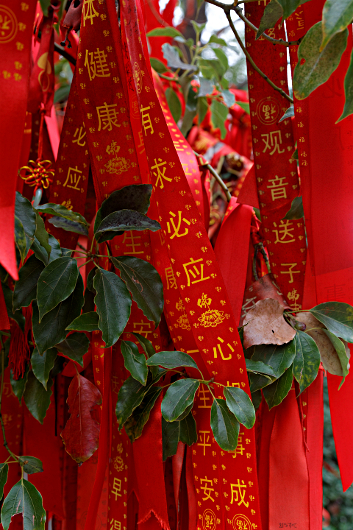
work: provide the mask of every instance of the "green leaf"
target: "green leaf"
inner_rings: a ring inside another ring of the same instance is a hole
[[[352,22],[353,16],[353,0],[326,0],[323,8],[322,17],[322,38],[321,49],[324,49],[332,38],[332,37],[346,29]]]
[[[197,433],[196,422],[191,411],[185,418],[180,421],[180,441],[190,446],[197,442]]]
[[[154,355],[156,353],[154,348],[152,344],[149,340],[138,333],[133,332],[133,334],[137,339],[142,347],[146,354],[148,359]]]
[[[168,43],[162,45],[163,56],[167,61],[168,66],[174,68],[179,68],[185,70],[197,70],[196,66],[182,62],[179,56],[178,50],[173,46]]]
[[[51,247],[51,251],[49,259],[49,263],[53,262],[54,261],[63,255],[62,250],[58,241],[54,236],[50,235],[49,236],[49,244]]]
[[[211,426],[214,437],[219,446],[224,450],[229,451],[235,450],[238,442],[238,437],[240,425],[233,413],[229,410],[225,400],[221,399],[214,399],[211,409]]]
[[[287,19],[299,6],[305,3],[310,0],[277,0],[280,5],[282,6],[283,10],[283,19]]]
[[[21,311],[15,311],[14,313],[12,309],[13,305],[13,291],[6,284],[2,284],[2,289],[4,297],[6,307],[9,318],[11,318],[15,320],[18,324],[23,332],[24,332],[25,324],[25,318]]]
[[[190,84],[187,94],[186,104],[186,108],[190,111],[196,111],[197,107],[198,89],[192,85]]]
[[[4,492],[4,487],[7,481],[8,476],[8,472],[9,468],[8,469],[8,464],[4,463],[1,463],[0,466],[0,499],[2,499]]]
[[[186,108],[184,115],[182,124],[180,130],[180,131],[186,139],[186,137],[191,128],[193,124],[194,117],[196,116],[196,111],[190,111],[190,110]]]
[[[271,384],[274,380],[274,379],[268,376],[260,374],[250,372],[248,375],[249,382],[251,394]]]
[[[183,412],[180,416],[177,417],[175,421],[182,421],[191,411],[193,407],[194,403],[191,403]]]
[[[50,263],[42,272],[39,278],[37,288],[37,299],[40,321],[42,320],[43,316],[56,307],[61,302],[69,297],[75,288],[79,274],[76,260],[69,257],[61,257]]]
[[[71,330],[82,331],[93,332],[91,331],[99,330],[98,323],[99,316],[95,311],[91,311],[83,314],[78,317],[72,322],[67,326],[66,330],[71,331]]]
[[[43,465],[41,461],[41,460],[32,456],[20,456],[19,459],[22,465],[23,465],[23,469],[27,474],[31,474],[43,472]]]
[[[1,520],[4,530],[8,530],[12,516],[22,513],[23,517],[23,530],[45,530],[46,513],[43,507],[43,502],[42,497],[36,488],[31,483],[24,479],[21,479],[18,483],[13,486],[4,501],[1,512]]]
[[[13,296],[13,310],[15,311],[20,308],[29,306],[32,300],[36,298],[37,292],[37,285],[39,277],[44,268],[43,263],[36,258],[33,254],[20,269],[19,272],[19,280],[15,284]]]
[[[205,117],[207,113],[208,109],[208,105],[207,98],[205,97],[199,97],[198,100],[197,105],[198,123],[201,124]]]
[[[293,199],[290,210],[287,212],[283,219],[286,220],[294,220],[300,219],[304,217],[304,212],[303,207],[302,196],[298,196]]]
[[[16,192],[15,212],[15,216],[18,217],[22,224],[25,232],[29,239],[33,240],[36,228],[36,214],[32,206],[30,201],[24,197],[18,192]]]
[[[276,377],[276,374],[271,367],[271,366],[260,361],[255,361],[251,359],[246,359],[246,368],[248,372],[259,374],[265,374],[271,377]]]
[[[117,258],[112,259],[114,266],[119,269],[121,278],[125,283],[131,294],[133,299],[137,304],[147,318],[155,324],[155,328],[159,324],[164,305],[163,290],[163,285],[158,272],[150,263],[135,257],[122,256]]]
[[[160,73],[162,74],[168,71],[168,70],[164,63],[157,59],[151,57],[150,60],[151,67],[158,73]]]
[[[307,333],[297,330],[294,340],[296,349],[296,355],[293,364],[293,375],[299,384],[300,392],[303,392],[315,379],[317,375],[321,360],[320,353],[315,341]]]
[[[88,236],[88,230],[86,226],[82,224],[75,221],[69,220],[62,217],[56,216],[49,219],[48,222],[52,224],[56,227],[71,232],[86,236]]]
[[[212,34],[210,38],[208,43],[210,44],[213,43],[218,44],[222,46],[227,47],[227,44],[225,40],[213,34]]]
[[[214,81],[200,77],[199,82],[200,80],[200,88],[198,93],[197,96],[199,98],[203,96],[206,96],[212,93],[214,88]]]
[[[350,64],[347,70],[344,83],[345,97],[345,103],[344,108],[342,114],[336,123],[340,122],[342,120],[348,116],[353,113],[353,50],[350,59]]]
[[[102,220],[112,213],[117,211],[126,209],[131,210],[135,210],[143,214],[146,214],[149,208],[152,189],[152,185],[148,184],[143,184],[139,185],[129,185],[113,192],[102,204],[96,215],[94,226],[94,231],[96,232]]]
[[[122,340],[120,345],[122,356],[123,354],[125,368],[130,372],[132,377],[141,383],[141,384],[146,385],[148,372],[145,355],[140,353],[136,344],[130,341],[124,341]]]
[[[39,324],[39,314],[37,304],[33,302],[33,309],[32,324],[34,339],[40,353],[42,353],[46,350],[51,348],[65,339],[67,334],[66,327],[80,314],[83,303],[83,281],[80,274],[75,289],[69,297],[44,316]]]
[[[348,304],[333,301],[320,304],[311,309],[310,311],[319,321],[323,323],[330,332],[348,342],[353,344],[353,307]]]
[[[266,6],[264,10],[263,15],[260,22],[259,28],[256,35],[257,40],[266,30],[274,27],[279,19],[283,16],[283,11],[282,7],[277,0],[271,0]]]
[[[211,105],[211,109],[212,121],[216,128],[220,128],[221,134],[221,139],[225,138],[227,131],[224,125],[228,115],[228,108],[224,104],[217,101],[213,100]]]
[[[249,103],[246,102],[236,101],[236,104],[242,108],[249,116],[250,114],[250,108]]]
[[[150,413],[154,406],[163,388],[156,386],[152,386],[145,394],[141,403],[133,412],[131,416],[128,419],[125,424],[125,430],[131,442],[133,442],[141,436],[144,427],[149,419]]]
[[[182,112],[181,103],[177,95],[173,89],[169,87],[169,88],[166,89],[165,94],[169,108],[173,118],[176,123],[178,122],[181,116]]]
[[[57,344],[56,346],[60,353],[72,360],[83,366],[83,357],[87,352],[89,348],[89,340],[84,333],[74,332],[68,336],[65,340]]]
[[[348,358],[345,346],[341,340],[335,335],[329,331],[324,329],[324,332],[328,337],[332,343],[336,351],[339,358],[340,362],[342,368],[343,376],[339,389],[340,389],[345,380],[345,378],[349,372],[349,358]]]
[[[178,351],[167,351],[161,352],[155,354],[147,360],[147,366],[160,366],[167,369],[172,369],[180,367],[190,367],[198,369],[198,367],[194,360],[186,353]]]
[[[95,235],[97,242],[101,243],[107,240],[109,240],[118,235],[124,231],[129,231],[133,230],[137,231],[150,230],[154,232],[159,230],[161,227],[159,223],[143,214],[134,210],[129,210],[121,210],[112,213],[103,219],[96,232]]]
[[[252,393],[251,396],[252,401],[255,409],[256,410],[258,409],[261,403],[262,399],[262,394],[260,390],[257,391]]]
[[[13,377],[13,372],[14,371],[10,370],[10,381],[12,389],[13,392],[18,399],[21,405],[21,402],[26,386],[28,378],[29,369],[26,366],[26,370],[24,375],[23,378],[16,380]]]
[[[120,430],[136,408],[140,405],[148,389],[138,381],[131,377],[130,377],[126,380],[125,380],[118,393],[118,398],[115,411]]]
[[[48,7],[49,7],[51,3],[50,0],[39,0],[40,2],[40,6],[42,10],[44,16],[48,16]]]
[[[22,224],[19,218],[15,216],[15,241],[17,246],[20,253],[22,262],[24,262],[25,259],[27,254],[27,241],[26,236],[23,225]]]
[[[179,440],[180,438],[180,422],[176,421],[171,423],[164,420],[162,416],[162,432],[163,454],[163,461],[166,461],[167,458],[176,454]]]
[[[178,36],[182,37],[182,35],[176,28],[172,27],[157,27],[146,34],[147,37],[176,37]]]
[[[232,107],[235,103],[235,97],[233,93],[228,90],[222,90],[222,94],[224,102],[225,103],[227,107]]]
[[[42,384],[35,376],[31,370],[28,375],[28,379],[24,393],[23,397],[26,405],[29,411],[35,419],[37,419],[42,425],[50,404],[52,392],[53,379],[50,378],[47,384],[47,389],[44,388]]]
[[[79,223],[89,228],[89,224],[86,220],[82,215],[78,213],[68,209],[64,206],[59,204],[51,203],[46,203],[48,204],[39,205],[35,208],[42,213],[50,214],[54,216],[59,217],[75,222]]]
[[[49,243],[49,235],[45,228],[45,226],[44,222],[38,212],[36,212],[36,227],[35,236],[41,245],[47,252],[49,258],[51,251],[51,247]]]
[[[227,56],[223,50],[219,48],[214,48],[213,51],[217,57],[217,58],[225,71],[227,71],[229,67],[228,60]]]
[[[289,367],[282,375],[282,376],[270,385],[265,387],[262,391],[269,408],[270,409],[280,404],[288,394],[292,386],[293,378],[293,374],[292,367]]]
[[[47,384],[49,377],[50,372],[54,366],[57,355],[57,351],[54,347],[46,351],[41,355],[39,353],[37,347],[35,347],[32,354],[31,359],[31,364],[33,372],[35,376],[42,384],[45,390],[47,390]]]
[[[50,257],[48,257],[48,254],[44,247],[43,247],[35,237],[31,247],[36,257],[45,265],[48,265],[49,262],[51,262],[60,257],[62,257],[62,252],[59,243],[53,235],[49,235],[49,243],[51,250]]]
[[[71,87],[71,84],[64,84],[57,89],[55,90],[54,99],[54,104],[57,103],[62,102],[68,99]]]
[[[247,393],[245,393],[242,389],[235,387],[224,387],[223,391],[226,402],[229,409],[234,415],[239,422],[244,425],[247,429],[251,429],[254,425],[255,421],[255,410],[251,400]]]
[[[172,422],[178,418],[190,404],[192,404],[194,400],[195,394],[200,385],[199,381],[192,379],[181,379],[169,386],[162,402],[161,409],[163,417],[167,421]]]
[[[289,343],[281,345],[262,345],[251,347],[248,351],[253,349],[253,353],[251,356],[251,361],[260,361],[272,368],[278,378],[292,363],[295,357],[296,353],[294,341],[289,342]]]
[[[206,26],[206,23],[199,23],[194,20],[191,20],[191,23],[196,33],[199,37],[201,33]]]
[[[97,293],[94,299],[99,317],[99,328],[102,332],[102,337],[108,348],[116,343],[123,332],[130,316],[132,303],[130,295],[123,281],[114,273],[99,269],[96,273],[93,284]]]
[[[290,106],[285,112],[281,118],[278,123],[279,123],[285,120],[286,119],[290,118],[295,116],[294,107],[295,106]]]
[[[299,100],[304,99],[310,95],[316,88],[327,81],[338,66],[340,62],[342,54],[346,48],[348,35],[348,29],[336,34],[322,51],[320,49],[322,38],[322,26],[320,21],[311,27],[300,44],[298,50],[298,62],[294,71],[293,82],[294,95]]]

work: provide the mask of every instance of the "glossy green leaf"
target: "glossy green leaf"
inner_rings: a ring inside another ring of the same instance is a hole
[[[315,379],[317,375],[321,360],[320,353],[315,341],[306,333],[298,330],[294,339],[296,350],[296,355],[293,364],[293,375],[299,384],[300,392],[303,392]]]
[[[119,232],[135,230],[136,231],[150,230],[154,232],[159,230],[161,228],[159,223],[143,214],[134,210],[129,210],[121,210],[112,213],[103,219],[95,233],[95,237],[99,243],[109,240],[116,236]]]
[[[18,192],[16,192],[15,211],[15,216],[18,217],[22,224],[25,232],[28,237],[33,241],[34,236],[36,229],[36,214],[32,206],[30,201],[24,197]]]
[[[283,16],[283,11],[282,7],[277,0],[271,0],[266,6],[264,10],[263,15],[260,22],[259,28],[256,35],[257,40],[266,30],[274,27],[279,19]]]
[[[176,28],[172,27],[157,27],[146,34],[147,37],[172,37],[181,36],[182,38],[182,34]]]
[[[238,421],[242,424],[248,429],[252,428],[255,422],[255,410],[251,400],[247,393],[240,388],[234,387],[225,387],[223,391],[226,402],[229,409],[234,415]]]
[[[35,237],[31,247],[35,255],[44,265],[48,265],[49,262],[51,262],[60,257],[62,257],[62,252],[59,243],[53,235],[49,235],[49,244],[51,248],[51,252],[49,258],[47,252],[43,246],[39,242],[36,237]]]
[[[131,442],[133,442],[141,436],[143,429],[147,422],[150,416],[150,414],[163,388],[156,386],[152,386],[145,394],[141,403],[133,412],[131,416],[128,419],[125,424],[125,430]]]
[[[190,355],[184,352],[176,351],[167,351],[163,352],[159,352],[155,354],[147,360],[147,366],[161,366],[167,369],[172,369],[180,367],[189,367],[198,369],[197,365]]]
[[[47,389],[44,388],[42,384],[35,376],[31,370],[28,375],[28,379],[24,393],[23,398],[26,405],[29,411],[35,419],[37,419],[42,425],[50,404],[52,392],[53,379],[50,378],[47,383]]]
[[[298,196],[293,199],[290,210],[287,212],[283,219],[286,220],[296,220],[300,219],[304,217],[304,212],[303,207],[302,196]]]
[[[47,252],[49,258],[51,251],[51,247],[49,243],[49,235],[45,228],[45,225],[43,220],[39,214],[40,213],[36,212],[36,227],[35,236],[37,240],[38,240],[40,244]]]
[[[114,273],[106,271],[102,269],[98,269],[93,282],[94,287],[97,293],[95,297],[95,303],[97,308],[97,312],[99,316],[99,328],[102,332],[102,336],[107,348],[115,344],[123,332],[130,316],[132,303],[129,291],[127,289],[124,282]]]
[[[45,390],[47,390],[47,384],[49,377],[50,372],[54,366],[57,355],[57,351],[54,347],[46,351],[41,355],[39,353],[37,348],[35,347],[32,354],[31,359],[31,364],[33,372],[35,376],[42,384]]]
[[[94,311],[84,313],[78,317],[72,322],[67,326],[66,330],[70,331],[74,330],[79,331],[84,331],[91,332],[99,329],[98,325],[99,315]]]
[[[227,131],[224,125],[228,115],[228,108],[224,104],[217,101],[218,100],[213,100],[211,105],[211,109],[212,123],[214,124],[215,128],[219,128],[221,132],[221,139],[225,138]]]
[[[162,432],[163,454],[163,462],[169,457],[175,455],[177,451],[178,444],[180,437],[180,422],[176,421],[171,423],[164,420],[162,416]]]
[[[167,101],[169,109],[175,122],[177,123],[181,117],[182,111],[181,103],[175,91],[170,87],[168,87],[165,92],[165,94]]]
[[[272,368],[278,378],[292,363],[296,355],[294,341],[289,342],[289,343],[281,345],[263,345],[255,346],[248,349],[253,351],[251,358],[252,361],[260,361]]]
[[[238,442],[238,436],[240,427],[239,423],[233,414],[228,408],[225,400],[221,399],[214,399],[211,409],[211,428],[215,439],[218,444],[223,450],[230,451],[235,450]]]
[[[51,263],[63,255],[62,250],[58,241],[55,237],[50,234],[49,237],[49,246],[50,244],[52,250],[51,251],[49,259],[49,263]]]
[[[8,475],[8,469],[9,471],[8,464],[6,463],[1,463],[0,466],[0,499],[2,499],[4,492],[4,487],[7,481]]]
[[[19,218],[15,216],[15,241],[17,246],[20,253],[22,262],[24,262],[25,259],[27,254],[27,241],[26,236],[23,225]]]
[[[121,341],[120,345],[122,356],[123,354],[125,368],[130,372],[131,376],[145,386],[147,381],[148,369],[146,363],[146,359],[145,355],[140,353],[136,344],[130,341]]]
[[[19,459],[23,467],[24,472],[28,474],[31,474],[43,472],[43,466],[42,462],[39,459],[32,456],[20,456]]]
[[[322,27],[321,22],[319,22],[311,27],[304,37],[298,48],[298,63],[294,71],[293,82],[294,95],[299,100],[304,99],[310,95],[316,88],[327,81],[338,66],[340,62],[342,54],[346,48],[348,35],[348,29],[336,34],[322,51],[320,49],[322,38]]]
[[[190,111],[190,110],[186,108],[183,119],[182,124],[180,128],[180,131],[186,139],[188,133],[192,127],[194,118],[196,115],[196,110],[194,111]]]
[[[265,375],[250,372],[248,375],[249,382],[250,388],[251,393],[258,391],[266,386],[270,385],[274,380],[275,379]]]
[[[49,214],[82,224],[84,226],[89,227],[89,224],[82,215],[78,213],[68,209],[64,206],[59,204],[51,203],[36,206],[36,210],[40,211],[41,213],[45,213]]]
[[[43,317],[39,324],[39,314],[37,304],[33,302],[33,306],[32,327],[36,345],[40,353],[42,353],[64,340],[67,334],[66,327],[80,314],[83,303],[83,281],[81,275],[79,275],[75,289],[71,295]]]
[[[323,323],[330,332],[348,342],[353,344],[353,307],[348,304],[333,301],[320,304],[311,309],[310,311],[319,321]]]
[[[287,119],[295,116],[294,107],[295,106],[290,106],[285,112],[281,118],[280,119],[278,123],[279,123]]]
[[[51,3],[51,1],[49,0],[39,0],[40,4],[40,6],[44,15],[44,16],[48,16],[48,9]]]
[[[192,404],[194,400],[195,394],[200,385],[199,381],[192,379],[181,379],[169,386],[162,402],[161,409],[163,417],[167,421],[172,422],[178,418],[190,404]]]
[[[129,378],[125,380],[118,393],[118,398],[115,411],[120,430],[136,408],[140,405],[147,391],[147,388],[139,382],[130,376]]]
[[[162,73],[162,74],[168,71],[168,70],[165,64],[159,60],[155,58],[151,57],[150,60],[151,67],[158,73]]]
[[[25,324],[25,318],[21,311],[17,311],[13,312],[13,291],[9,288],[7,284],[2,284],[2,289],[4,297],[6,307],[9,318],[11,318],[15,320],[18,324],[23,332],[24,332]]]
[[[205,97],[199,97],[198,100],[197,105],[198,123],[201,124],[205,117],[207,113],[208,109],[208,105],[207,98]]]
[[[258,409],[261,403],[262,399],[262,395],[261,390],[259,390],[257,391],[252,393],[251,396],[252,401],[255,409],[256,410]]]
[[[194,403],[191,403],[182,413],[175,421],[182,421],[191,411],[193,407]]]
[[[345,378],[349,372],[349,358],[348,358],[345,346],[341,340],[335,335],[329,331],[324,329],[323,331],[328,337],[332,343],[336,351],[339,358],[340,362],[342,368],[343,376],[339,389],[340,389],[345,380]]]
[[[137,339],[142,347],[146,354],[148,359],[154,355],[156,353],[154,348],[152,344],[149,340],[138,333],[133,333],[133,334]]]
[[[13,377],[13,372],[14,371],[10,370],[10,381],[12,389],[13,392],[18,399],[21,404],[21,401],[24,393],[28,378],[28,376],[29,370],[27,366],[25,373],[21,379],[15,380]]]
[[[40,321],[42,320],[43,316],[56,307],[61,302],[67,299],[75,289],[79,273],[76,260],[69,257],[61,257],[49,264],[42,272],[38,280],[37,291],[37,301],[39,312]]]
[[[81,223],[57,216],[54,216],[47,221],[52,224],[56,227],[63,229],[63,230],[79,234],[84,236],[88,236],[88,230],[87,226]]]
[[[56,345],[57,349],[65,356],[83,366],[83,357],[87,352],[89,348],[89,338],[83,333],[75,332],[68,335],[66,339]]]
[[[196,422],[191,411],[187,416],[180,421],[180,441],[190,446],[197,442],[197,433]]]
[[[159,324],[164,305],[163,292],[163,285],[159,274],[155,268],[148,262],[135,257],[124,256],[112,259],[114,266],[119,269],[121,278],[125,283],[131,294],[133,299],[137,304],[147,318],[155,324],[155,328]]]
[[[39,277],[44,268],[44,264],[33,255],[32,255],[20,269],[19,272],[19,279],[15,284],[13,295],[13,310],[15,311],[20,308],[29,306],[32,300],[36,298],[37,294],[37,285]]]
[[[251,359],[246,359],[246,368],[248,372],[260,374],[265,374],[271,377],[275,378],[276,374],[271,367],[271,366],[260,361],[255,361]]]
[[[350,59],[350,63],[345,76],[344,86],[345,94],[345,102],[342,114],[336,123],[340,122],[342,120],[353,113],[353,50]]]
[[[262,391],[269,408],[270,409],[280,404],[288,394],[292,386],[293,379],[293,375],[292,366],[283,373],[279,379],[278,379],[270,385],[265,387]]]
[[[162,45],[163,56],[166,60],[169,67],[175,68],[179,68],[185,70],[197,70],[196,66],[182,62],[179,56],[178,50],[174,47],[169,44],[170,43],[166,43]]]
[[[43,507],[43,502],[41,494],[38,491],[33,484],[24,479],[22,479],[13,486],[4,501],[1,511],[1,522],[4,530],[8,530],[12,516],[22,513],[23,519],[23,530],[45,530],[46,513]]]
[[[222,94],[224,102],[225,103],[227,107],[232,107],[235,103],[235,97],[233,93],[228,90],[222,90]]]
[[[343,31],[352,23],[353,15],[353,0],[326,0],[323,8],[322,17],[322,37],[321,50],[327,45],[334,35]]]
[[[287,19],[299,6],[305,3],[310,0],[277,0],[280,5],[282,6],[283,10],[283,19]]]

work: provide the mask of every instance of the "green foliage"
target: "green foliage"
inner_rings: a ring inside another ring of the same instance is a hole
[[[326,0],[323,10],[322,17],[322,41],[321,48],[323,49],[336,34],[345,30],[348,25],[352,23],[353,15],[353,0]]]
[[[21,479],[10,491],[4,501],[1,511],[1,520],[4,530],[8,530],[12,516],[22,512],[23,518],[23,526],[24,530],[45,530],[46,513],[43,507],[43,501],[41,496],[37,489],[31,483],[24,479]]]
[[[126,369],[130,372],[132,377],[138,381],[143,385],[146,385],[147,380],[148,370],[146,363],[146,359],[144,354],[140,353],[136,344],[130,341],[121,341],[120,346],[122,355],[124,359],[124,365]]]
[[[47,383],[47,389],[44,388],[41,382],[40,383],[31,370],[28,375],[28,379],[23,396],[24,401],[27,407],[30,412],[42,425],[50,404],[52,392],[53,379],[49,379]]]
[[[274,27],[277,22],[283,15],[283,8],[277,0],[272,0],[266,5],[256,36],[257,40],[266,30]]]
[[[47,384],[49,377],[50,372],[54,366],[57,355],[57,351],[54,347],[44,352],[43,355],[40,355],[37,348],[34,348],[31,358],[31,362],[33,373],[37,379],[41,382],[45,390],[47,390]]]
[[[353,344],[353,308],[349,304],[336,302],[325,302],[327,303],[320,304],[311,309],[310,311],[319,321],[323,323],[330,332],[348,342]]]
[[[235,417],[230,411],[227,406],[225,400],[221,399],[214,399],[211,408],[211,426],[214,437],[220,447],[227,451],[231,451],[235,450],[238,442],[239,429],[240,427],[239,423]]]
[[[300,219],[304,217],[304,213],[302,200],[302,196],[298,196],[293,199],[290,210],[287,212],[283,219],[288,220]]]
[[[180,101],[177,95],[173,89],[169,87],[166,91],[165,94],[169,108],[175,122],[178,123],[182,113],[182,109]]]
[[[320,353],[315,341],[308,334],[298,330],[294,339],[296,355],[293,364],[293,374],[299,385],[301,393],[313,382],[317,375],[321,360]]]
[[[192,379],[181,379],[170,385],[162,402],[161,409],[163,417],[167,421],[172,422],[179,418],[188,406],[193,404],[195,394],[200,385],[199,381]]]

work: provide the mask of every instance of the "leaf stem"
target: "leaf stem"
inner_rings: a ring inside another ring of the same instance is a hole
[[[220,176],[211,165],[210,163],[206,162],[206,163],[199,164],[203,166],[203,167],[207,167],[207,168],[217,181],[218,182],[225,193],[228,201],[228,203],[231,199],[231,194],[227,186],[223,180]],[[194,151],[195,156],[201,159],[201,155]]]
[[[89,263],[93,261],[93,258],[90,259],[78,267],[79,270],[81,267],[85,266]]]
[[[158,73],[159,77],[168,81],[173,82],[180,84],[179,79],[175,79],[174,77],[169,77],[164,75],[160,73]]]

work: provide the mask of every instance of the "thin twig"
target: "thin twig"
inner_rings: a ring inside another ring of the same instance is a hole
[[[202,163],[202,166],[207,168],[210,172],[213,175],[224,191],[226,195],[228,202],[230,201],[232,197],[230,192],[227,186],[223,180],[220,176],[211,165],[210,163],[206,162],[207,163]],[[195,156],[199,158],[201,157],[201,155],[194,151]]]
[[[236,39],[243,52],[246,56],[249,62],[257,73],[275,90],[277,91],[290,102],[293,103],[293,99],[280,88],[271,81],[266,74],[263,73],[256,64],[249,53],[246,49],[242,42],[238,33],[233,23],[229,10],[224,10],[225,14]]]
[[[60,54],[66,59],[73,65],[76,66],[76,59],[71,55],[67,52],[65,48],[56,43],[54,43],[54,51],[58,52]]]
[[[179,79],[177,79],[173,77],[169,77],[157,72],[160,78],[164,79],[168,81],[173,82],[180,84],[180,83]]]

